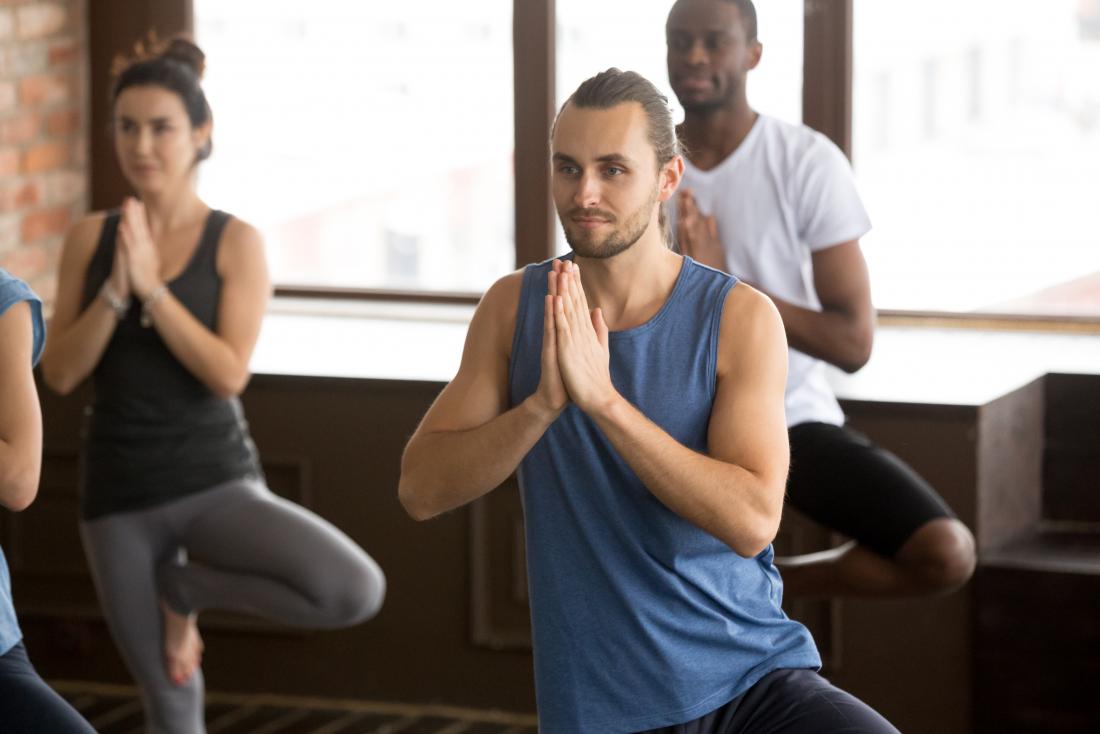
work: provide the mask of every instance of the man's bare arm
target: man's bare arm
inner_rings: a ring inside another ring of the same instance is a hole
[[[599,372],[601,353],[588,342],[581,313],[588,306],[581,297],[569,305],[565,295],[557,316],[567,322],[564,340],[558,332],[564,382],[572,400],[590,415],[645,486],[671,510],[726,543],[738,554],[751,558],[773,541],[780,521],[789,457],[784,411],[784,389],[786,378],[786,346],[779,314],[763,295],[741,284],[728,295],[722,322],[717,391],[709,428],[709,456],[684,447],[625,400]],[[599,314],[590,318],[594,343],[605,343],[606,336]]]
[[[516,273],[499,281],[486,293],[471,323],[459,371],[432,405],[404,451],[398,497],[409,514],[417,520],[425,520],[465,504],[491,491],[507,478],[561,412],[566,397],[557,376],[553,334],[547,340],[544,327],[543,375],[539,390],[515,408],[507,410],[509,351],[515,324],[515,316],[522,283],[522,273]]]
[[[867,266],[857,241],[853,240],[815,252],[813,256],[814,285],[823,309],[818,311],[797,306],[772,296],[784,322],[790,346],[809,355],[826,361],[848,372],[855,372],[868,362],[872,350],[875,322]]]
[[[30,305],[19,301],[0,316],[0,505],[14,511],[20,511],[28,507],[37,494],[41,466],[42,444],[42,424],[37,392],[32,374],[33,331]]]

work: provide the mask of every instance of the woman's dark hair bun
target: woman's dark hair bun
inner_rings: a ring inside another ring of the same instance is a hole
[[[177,36],[167,41],[160,52],[160,56],[179,61],[191,68],[201,80],[205,69],[205,55],[199,47],[190,40],[181,36]]]
[[[128,68],[157,59],[166,59],[181,63],[194,73],[197,78],[201,80],[205,69],[205,54],[193,41],[183,36],[175,36],[166,40],[159,40],[155,32],[151,30],[145,38],[135,43],[133,51],[130,55],[120,55],[115,58],[112,67],[112,76],[118,79]]]

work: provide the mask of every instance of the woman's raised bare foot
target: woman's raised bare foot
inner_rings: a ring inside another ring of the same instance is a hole
[[[203,651],[203,643],[196,624],[196,615],[181,615],[170,608],[165,602],[161,601],[161,607],[164,624],[164,648],[166,669],[170,679],[177,685],[181,685],[189,679],[200,665]]]

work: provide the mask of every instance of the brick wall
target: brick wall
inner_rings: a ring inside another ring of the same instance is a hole
[[[87,135],[88,64],[85,0],[0,0],[0,266],[27,280],[46,301],[52,300],[57,262],[65,232],[87,209],[88,194]]]

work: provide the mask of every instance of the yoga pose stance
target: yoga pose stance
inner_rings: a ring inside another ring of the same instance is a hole
[[[670,215],[679,252],[743,279],[771,297],[781,315],[789,346],[789,372],[785,401],[791,451],[788,503],[814,520],[853,539],[834,551],[780,561],[787,592],[796,595],[896,596],[951,591],[966,582],[975,567],[974,538],[929,485],[900,459],[844,425],[844,415],[825,378],[825,362],[854,373],[868,361],[875,326],[867,268],[858,243],[871,225],[857,193],[850,166],[839,149],[820,133],[755,112],[746,99],[747,73],[759,63],[763,48],[757,37],[756,11],[751,0],[679,0],[672,8],[666,26],[669,81],[686,113],[679,132],[687,151],[683,184]]]
[[[249,378],[248,365],[271,289],[261,239],[255,228],[202,202],[195,191],[195,168],[211,151],[212,115],[200,85],[204,55],[190,42],[177,38],[161,48],[143,49],[119,67],[112,91],[113,138],[120,167],[137,194],[115,211],[90,215],[74,227],[64,245],[51,332],[43,362],[45,380],[64,394],[90,375],[93,382],[82,465],[82,540],[111,632],[142,693],[149,732],[204,732],[200,640],[195,615],[212,608],[255,614],[287,625],[334,629],[367,620],[379,610],[385,591],[384,575],[374,561],[336,527],[267,490],[238,398]]]
[[[660,204],[673,196],[684,169],[667,103],[647,79],[614,68],[585,81],[563,105],[552,134],[552,191],[572,255],[525,268],[496,282],[485,295],[473,318],[458,374],[437,399],[410,441],[403,460],[399,497],[412,516],[424,520],[485,495],[518,469],[524,509],[539,723],[542,734],[593,732],[755,733],[896,732],[880,715],[817,675],[820,657],[807,630],[781,612],[782,583],[772,561],[771,544],[779,523],[788,464],[788,440],[783,418],[786,348],[780,317],[768,299],[744,283],[669,250],[660,223]]]

